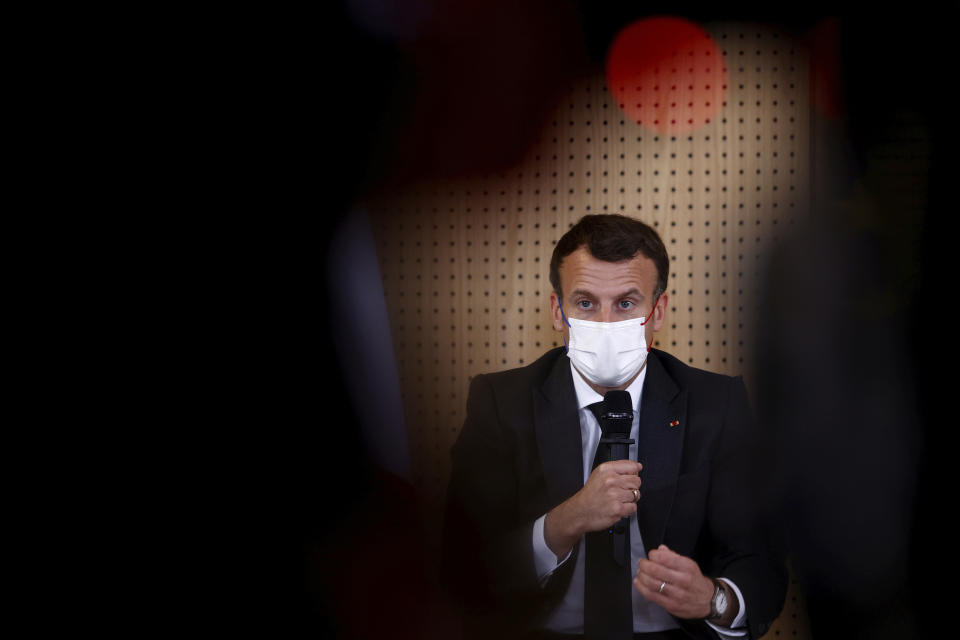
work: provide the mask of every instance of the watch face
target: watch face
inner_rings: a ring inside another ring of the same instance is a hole
[[[721,589],[717,595],[716,602],[716,608],[717,612],[721,615],[726,611],[728,603],[726,593],[724,589]]]

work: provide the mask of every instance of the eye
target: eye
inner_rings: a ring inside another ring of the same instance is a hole
[[[577,305],[580,309],[584,310],[588,309],[592,307],[592,302],[588,300],[584,299],[582,300],[581,300],[576,303]]]
[[[635,306],[633,302],[629,300],[621,300],[619,303],[619,307],[623,310],[627,310],[631,309]]]

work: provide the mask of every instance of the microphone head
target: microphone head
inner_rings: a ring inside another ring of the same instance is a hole
[[[633,419],[633,404],[629,392],[622,390],[612,390],[605,393],[601,413],[601,423],[607,423],[604,432],[609,430],[615,433],[622,433],[629,434]]]

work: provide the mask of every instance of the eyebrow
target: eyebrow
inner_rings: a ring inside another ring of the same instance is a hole
[[[624,298],[632,295],[644,300],[645,298],[644,294],[636,288],[634,287],[615,296],[617,298]],[[570,297],[573,298],[579,296],[594,298],[594,294],[586,290],[580,289],[576,289],[570,293]]]

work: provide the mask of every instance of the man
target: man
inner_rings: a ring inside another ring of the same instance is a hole
[[[471,383],[465,424],[454,447],[444,543],[444,574],[468,606],[468,634],[547,638],[704,638],[761,637],[781,610],[786,588],[786,574],[778,538],[758,495],[756,436],[742,380],[697,370],[652,347],[653,334],[663,326],[667,309],[668,255],[656,231],[641,222],[619,215],[585,216],[557,242],[551,262],[551,319],[566,344],[526,367],[477,377]],[[627,391],[633,411],[628,459],[601,462],[595,458],[608,440],[600,425],[604,396],[612,390]],[[619,536],[629,548],[617,553],[613,539]]]

